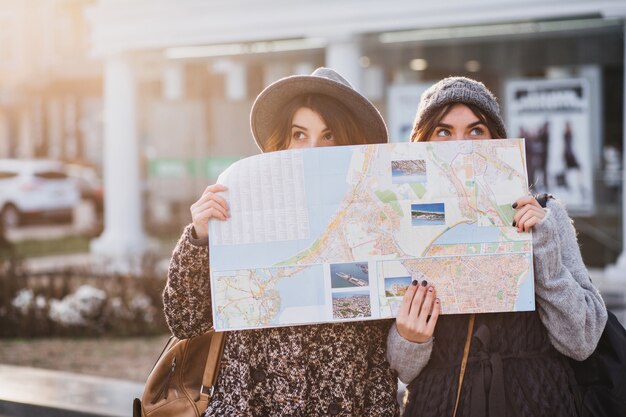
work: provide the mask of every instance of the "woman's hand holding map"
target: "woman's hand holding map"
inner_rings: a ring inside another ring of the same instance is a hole
[[[410,341],[418,343],[424,343],[430,340],[433,334],[441,308],[440,300],[436,296],[436,290],[434,286],[429,286],[425,280],[420,283],[414,279],[405,294],[396,319],[396,324],[398,332],[402,337]]]
[[[525,196],[516,200],[512,205],[516,212],[512,226],[517,228],[518,232],[526,232],[530,231],[532,227],[540,223],[545,216],[545,210],[533,196]]]
[[[230,216],[228,204],[224,198],[216,193],[228,191],[225,186],[218,184],[214,184],[207,187],[200,198],[192,205],[190,210],[195,233],[197,238],[202,239],[208,238],[208,221],[212,218],[223,220],[227,220]]]

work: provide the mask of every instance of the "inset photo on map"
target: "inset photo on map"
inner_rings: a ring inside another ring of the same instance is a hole
[[[411,204],[411,210],[412,226],[422,226],[445,225],[445,203],[427,203],[425,204]]]
[[[426,160],[396,160],[391,162],[392,183],[396,184],[409,183],[427,183],[426,166]]]
[[[332,292],[333,319],[343,319],[364,318],[371,317],[371,307],[369,291],[364,291],[352,291]]]
[[[367,262],[357,262],[353,263],[330,264],[331,286],[333,288],[342,288],[365,287],[369,286],[369,271]]]
[[[388,277],[384,278],[385,290],[385,297],[403,297],[405,294],[409,285],[411,285],[412,280],[412,276],[403,276],[399,277]]]

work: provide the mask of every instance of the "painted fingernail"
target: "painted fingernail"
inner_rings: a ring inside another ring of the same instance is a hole
[[[518,206],[517,202],[515,202],[512,204],[512,208],[514,209],[517,208],[517,204]]]
[[[438,305],[440,302],[440,301],[437,297],[436,302]]]
[[[512,224],[513,227],[517,226],[516,225],[516,221],[513,221]]]
[[[428,292],[433,292],[434,288],[433,290],[433,287],[430,287],[428,290]]]
[[[421,283],[422,286],[424,287],[428,286],[426,285],[428,284],[426,280],[423,280]]]
[[[413,280],[412,283],[413,286],[417,286],[418,285],[418,281],[417,280]]]

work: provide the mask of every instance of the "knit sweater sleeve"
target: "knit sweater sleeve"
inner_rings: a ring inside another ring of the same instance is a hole
[[[199,245],[192,233],[192,224],[186,227],[175,248],[169,265],[167,281],[163,294],[164,312],[167,323],[173,335],[179,338],[188,338],[199,335],[209,330],[212,325],[212,313],[209,270],[208,245]]]
[[[369,349],[367,383],[366,387],[364,417],[388,417],[399,416],[399,409],[397,401],[397,380],[396,375],[390,367],[385,356],[386,346],[386,337],[390,326],[391,320],[381,320],[366,326],[370,333],[369,338],[372,342]],[[390,414],[391,410],[395,410],[394,414]]]
[[[607,312],[603,299],[592,283],[581,256],[574,227],[565,209],[558,201],[549,199],[545,218],[533,228],[533,240],[536,306],[541,320],[547,329],[550,340],[556,349],[565,355],[577,360],[584,360],[594,351],[601,336],[607,320]]]
[[[410,383],[414,378],[418,376],[429,361],[433,346],[434,337],[424,343],[418,343],[412,342],[404,338],[399,334],[395,323],[394,322],[388,333],[387,342],[387,359],[390,365],[398,374],[398,378],[404,383]]]

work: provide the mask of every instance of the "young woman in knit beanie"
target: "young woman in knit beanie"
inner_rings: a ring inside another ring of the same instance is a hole
[[[569,417],[577,415],[575,399],[575,382],[566,356],[578,360],[586,359],[595,349],[607,321],[607,312],[601,296],[592,284],[580,253],[571,219],[561,204],[551,197],[536,198],[525,196],[511,203],[516,212],[512,226],[521,231],[533,230],[536,311],[531,312],[438,316],[440,303],[436,296],[436,289],[425,281],[409,288],[403,302],[407,307],[397,316],[388,338],[388,360],[403,382],[409,383],[404,416],[466,416]],[[429,141],[507,138],[507,134],[496,99],[482,83],[463,77],[449,77],[435,84],[422,95],[411,135],[411,141]],[[459,386],[462,361],[466,364],[460,391]],[[469,338],[469,352],[464,355]]]
[[[314,325],[228,332],[215,393],[206,412],[206,416],[373,416],[385,417],[398,415],[397,392],[397,379],[385,358],[385,344],[391,321],[378,321]],[[353,89],[347,81],[331,69],[319,68],[311,75],[287,77],[274,83],[261,92],[252,107],[250,123],[254,139],[263,152],[298,148],[387,142],[386,126],[379,112],[368,100]],[[207,188],[197,202],[191,206],[192,222],[185,229],[174,251],[163,296],[166,319],[173,334],[179,338],[187,338],[205,333],[212,326],[208,246],[208,220],[224,221],[229,217],[226,187],[216,184]]]

